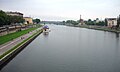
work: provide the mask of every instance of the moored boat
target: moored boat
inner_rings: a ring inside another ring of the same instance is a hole
[[[44,26],[43,27],[43,33],[49,33],[50,31],[49,27],[46,25]]]

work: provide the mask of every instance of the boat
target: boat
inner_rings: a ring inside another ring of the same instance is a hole
[[[43,33],[48,34],[50,31],[49,27],[46,25],[44,26],[43,27]]]

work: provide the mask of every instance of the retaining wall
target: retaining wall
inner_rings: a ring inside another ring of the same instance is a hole
[[[12,51],[4,57],[1,59],[0,60],[0,70],[9,62],[20,52],[29,44],[38,36],[43,32],[41,30],[40,32],[31,38],[29,39],[31,40],[29,40],[20,46],[16,49]]]

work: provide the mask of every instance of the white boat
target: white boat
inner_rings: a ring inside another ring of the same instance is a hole
[[[44,35],[49,34],[50,30],[48,26],[46,25],[44,26],[43,27],[43,33],[46,34]]]
[[[43,33],[49,33],[51,31],[48,29],[43,29]]]

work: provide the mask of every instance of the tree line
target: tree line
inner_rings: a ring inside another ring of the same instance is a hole
[[[96,20],[87,19],[89,20],[84,22],[86,23],[85,24],[89,25],[93,25],[102,26],[107,26],[107,22],[105,21],[100,21],[97,17]],[[99,20],[98,22],[96,21]]]
[[[41,22],[40,19],[36,18],[37,19],[33,19],[33,23],[36,23],[37,24]]]
[[[96,20],[93,20],[93,21],[90,19],[87,20],[83,22],[87,25],[95,25],[102,26],[106,26],[108,24],[104,21],[100,21],[96,22]],[[74,26],[79,24],[80,22],[80,20],[74,21],[76,20],[66,20],[68,21],[63,21],[64,26],[65,24],[69,24],[74,25]]]
[[[16,16],[7,15],[4,11],[0,10],[0,26],[9,25],[17,23],[23,23],[25,20],[22,18],[24,17]]]
[[[15,16],[7,15],[4,11],[0,10],[0,27],[6,25],[10,25],[18,23],[24,23],[25,21],[23,17],[19,16]],[[34,23],[38,24],[40,21],[40,19],[36,18],[37,19],[33,19],[33,23]]]
[[[88,25],[92,25],[103,26],[107,26],[107,20],[106,19],[102,21],[97,18],[95,19],[97,20],[93,20],[89,19],[85,21],[84,20],[84,24]],[[73,20],[66,20],[68,21],[63,21],[64,26],[65,25],[70,24],[74,26],[78,25],[80,22],[80,20],[75,21]],[[117,23],[116,27],[120,27],[119,24],[120,26],[120,14],[117,18]]]

